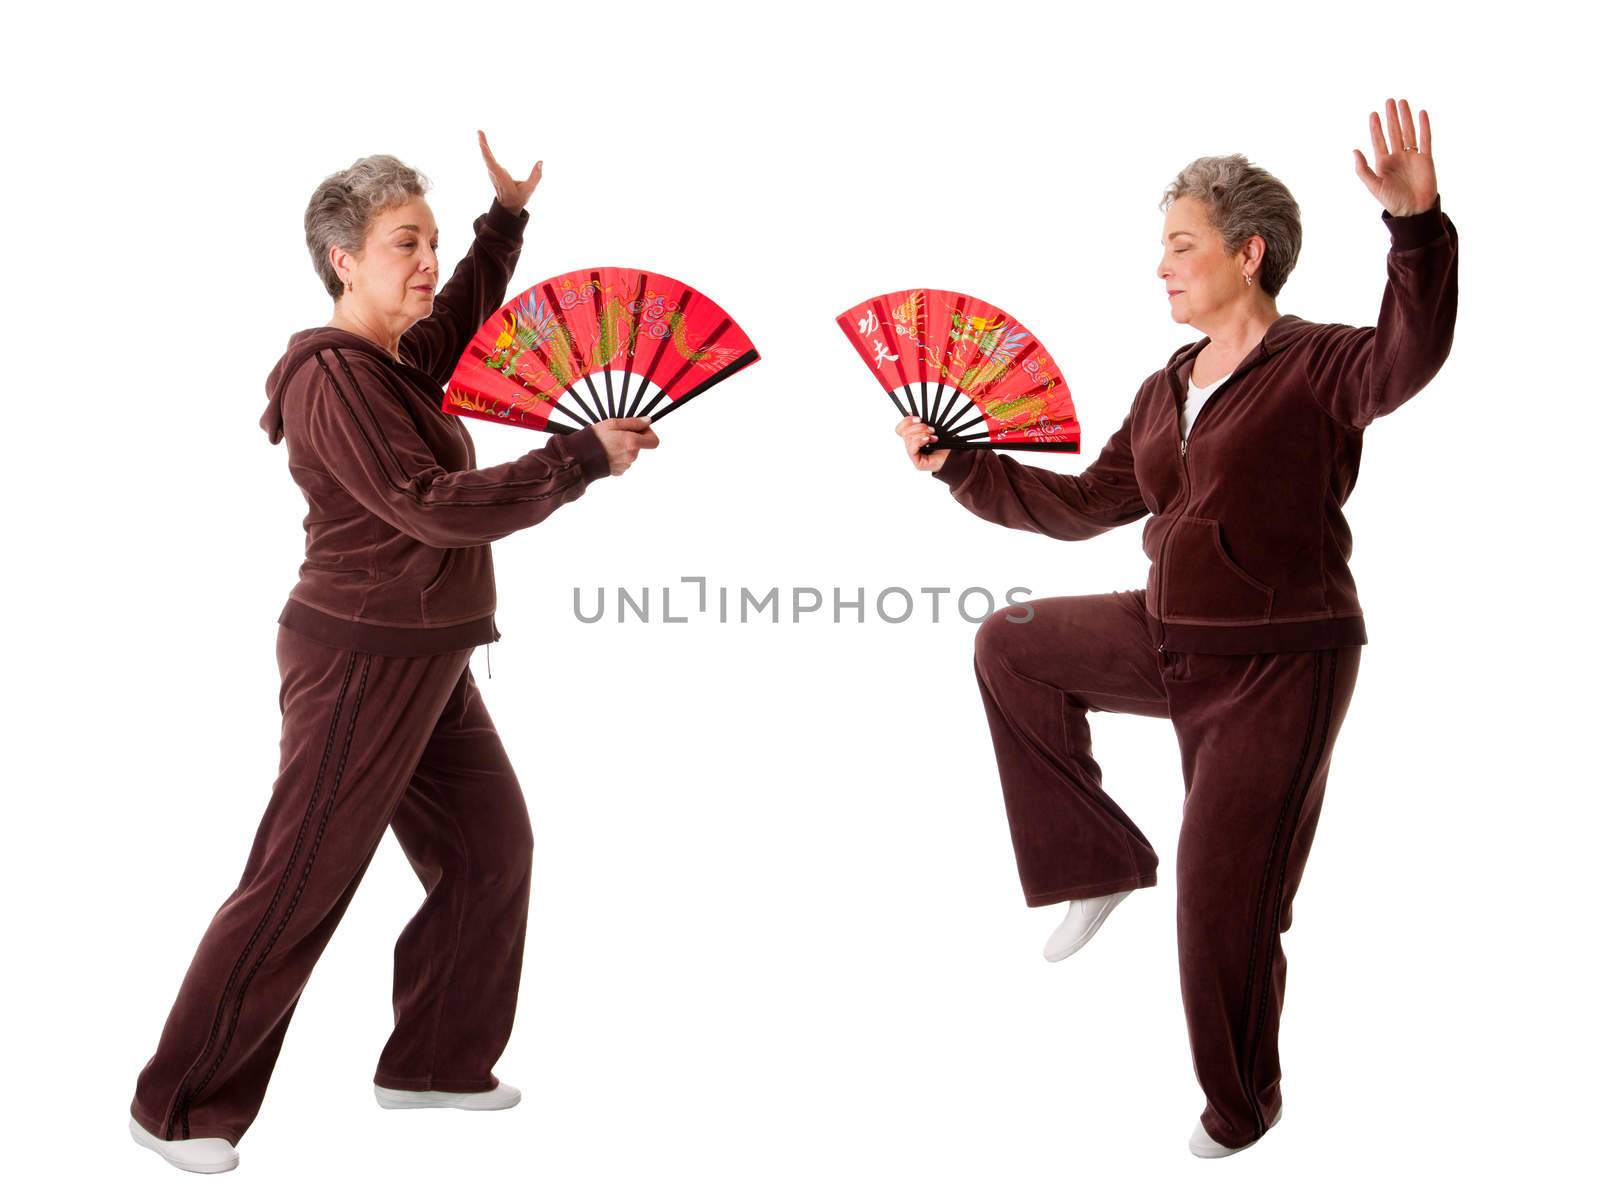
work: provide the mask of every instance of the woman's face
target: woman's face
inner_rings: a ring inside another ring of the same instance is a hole
[[[356,302],[367,319],[403,329],[431,314],[438,281],[438,230],[427,202],[421,197],[413,197],[407,202],[380,212],[372,222],[360,258],[346,255],[341,267],[354,287],[347,299]]]
[[[1210,317],[1231,307],[1248,288],[1243,279],[1246,272],[1254,273],[1251,256],[1259,238],[1250,238],[1236,254],[1229,256],[1203,202],[1188,196],[1175,200],[1166,212],[1163,234],[1163,251],[1157,271],[1166,288],[1172,320],[1184,324],[1204,323]]]

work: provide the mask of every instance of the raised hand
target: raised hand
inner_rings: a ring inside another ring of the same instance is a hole
[[[938,441],[934,429],[914,416],[906,416],[897,423],[896,432],[903,440],[906,451],[914,466],[920,471],[935,471],[943,466],[950,453],[949,449],[938,449],[924,455],[920,451],[922,446]]]
[[[1414,128],[1408,101],[1400,99],[1398,111],[1394,98],[1387,99],[1388,143],[1377,112],[1371,112],[1369,124],[1373,149],[1373,164],[1370,168],[1360,150],[1355,149],[1357,175],[1392,216],[1408,216],[1431,208],[1438,194],[1434,165],[1431,153],[1431,128],[1426,110],[1420,110],[1420,132]]]
[[[483,131],[477,130],[479,146],[495,189],[496,196],[500,203],[513,213],[521,212],[542,178],[542,160],[537,161],[527,179],[517,180],[494,158]]]

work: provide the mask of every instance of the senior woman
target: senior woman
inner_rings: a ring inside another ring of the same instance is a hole
[[[1151,565],[1145,589],[1052,599],[996,612],[978,631],[974,664],[993,739],[1021,883],[1028,905],[1068,904],[1044,951],[1053,962],[1080,950],[1125,896],[1156,883],[1157,855],[1140,829],[1101,787],[1086,712],[1128,712],[1171,719],[1177,735],[1186,791],[1177,854],[1177,926],[1181,987],[1196,1075],[1208,1101],[1189,1143],[1195,1155],[1220,1158],[1254,1143],[1282,1114],[1277,1036],[1287,968],[1281,943],[1318,819],[1333,745],[1350,701],[1365,634],[1342,507],[1355,482],[1365,427],[1416,394],[1438,372],[1451,346],[1457,302],[1457,235],[1438,201],[1427,112],[1414,128],[1409,103],[1387,101],[1387,140],[1377,112],[1369,117],[1374,163],[1356,151],[1356,173],[1380,203],[1391,238],[1386,287],[1376,327],[1318,324],[1278,312],[1276,299],[1297,258],[1301,241],[1298,206],[1283,183],[1238,155],[1195,159],[1167,189],[1159,275],[1172,319],[1207,335],[1179,350],[1141,385],[1128,416],[1089,468],[1072,477],[978,448],[933,449],[934,430],[909,416],[897,426],[914,464],[949,485],[956,500],[984,519],[1066,540],[1084,539],[1148,515],[1142,541]]]
[[[645,420],[613,419],[558,437],[510,462],[479,470],[464,422],[440,409],[441,391],[473,334],[504,301],[543,164],[519,181],[496,162],[481,131],[478,143],[496,191],[468,252],[442,287],[426,178],[387,154],[363,158],[318,185],[305,212],[305,233],[314,268],[335,303],[329,324],[295,333],[268,381],[269,403],[261,423],[273,443],[287,439],[290,471],[307,499],[305,562],[279,621],[280,770],[238,886],[218,910],[195,953],[154,1053],[139,1076],[131,1106],[133,1137],[182,1169],[214,1173],[237,1165],[236,1143],[254,1121],[300,993],[389,827],[424,885],[427,896],[394,947],[393,1030],[377,1061],[375,1092],[383,1107],[506,1108],[520,1097],[491,1071],[510,1035],[517,1000],[528,908],[532,837],[523,794],[468,665],[474,647],[498,639],[490,542],[542,521],[601,477],[620,474],[658,440]]]

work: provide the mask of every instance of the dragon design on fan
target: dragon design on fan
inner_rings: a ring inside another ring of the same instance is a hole
[[[1058,367],[1029,327],[996,306],[966,294],[944,289],[910,289],[869,298],[834,319],[902,416],[912,416],[936,428],[946,446],[990,446],[1078,452],[1079,427],[1072,398]]]
[[[597,319],[599,337],[590,351],[590,368],[610,366],[622,353],[635,354],[639,334],[659,340],[669,339],[681,358],[710,373],[722,369],[737,357],[734,351],[718,344],[695,348],[690,342],[685,318],[673,302],[658,294],[647,292],[643,300],[624,302],[610,295],[598,306]],[[543,300],[530,297],[505,315],[505,325],[484,365],[510,378],[519,377],[518,363],[526,352],[550,344],[548,373],[562,389],[583,374],[566,332]],[[589,302],[594,293],[603,290],[593,280],[575,288],[565,282],[559,303],[565,311]]]
[[[696,349],[690,342],[685,318],[675,302],[660,294],[647,291],[643,300],[630,305],[630,311],[639,312],[641,320],[640,331],[647,336],[658,340],[669,339],[677,353],[685,360],[709,372],[720,370],[736,357],[733,351],[720,345],[709,345]]]
[[[1019,326],[1000,318],[969,317],[958,310],[951,312],[951,327],[952,361],[960,367],[959,347],[970,344],[976,354],[982,356],[982,361],[973,363],[962,376],[957,385],[958,390],[967,395],[1009,373],[1017,350],[1028,336],[1026,331]]]
[[[759,358],[745,333],[722,308],[694,289],[665,275],[628,268],[601,267],[552,276],[526,289],[484,321],[462,353],[445,391],[442,410],[562,433],[613,417],[638,416],[653,420],[670,412]]]
[[[505,313],[503,330],[496,339],[494,352],[484,361],[488,368],[501,371],[508,378],[515,376],[518,362],[522,355],[549,342],[558,327],[557,321],[542,299],[530,296]]]
[[[923,361],[930,367],[939,371],[942,378],[949,373],[940,359],[940,354],[923,340],[920,332],[924,326],[925,294],[921,291],[913,291],[903,302],[892,309],[890,314],[897,335],[908,339],[918,350]]]
[[[549,397],[543,391],[532,397],[518,395],[508,402],[503,408],[486,399],[468,393],[459,389],[451,389],[446,392],[447,411],[479,415],[503,421],[515,420],[518,413],[527,414],[535,410],[538,400],[548,401]]]
[[[922,325],[923,301],[923,293],[918,291],[910,294],[903,303],[892,309],[891,316],[894,320],[896,333],[901,336],[915,335]]]

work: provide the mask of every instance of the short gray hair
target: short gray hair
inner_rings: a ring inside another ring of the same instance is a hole
[[[431,184],[426,177],[393,156],[381,154],[360,158],[348,168],[328,176],[317,186],[306,209],[304,218],[306,241],[315,269],[329,294],[338,301],[345,287],[330,261],[330,250],[336,246],[359,256],[374,218],[380,213],[424,194]]]
[[[1299,206],[1286,186],[1269,172],[1248,162],[1242,154],[1199,157],[1182,169],[1167,189],[1160,204],[1163,212],[1180,197],[1189,197],[1205,203],[1211,222],[1220,234],[1227,255],[1235,254],[1252,235],[1261,235],[1266,245],[1257,280],[1265,295],[1276,297],[1296,264],[1302,240]]]

